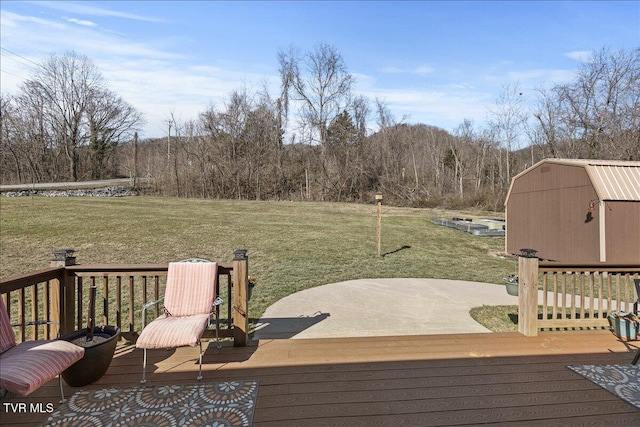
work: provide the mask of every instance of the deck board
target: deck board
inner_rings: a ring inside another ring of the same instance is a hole
[[[253,427],[356,426],[415,426],[476,425],[484,423],[541,425],[558,424],[603,425],[640,425],[640,411],[565,367],[569,364],[622,364],[630,362],[637,343],[622,343],[607,331],[576,331],[572,332],[543,332],[537,337],[527,337],[514,333],[314,339],[265,340],[243,348],[235,348],[227,344],[220,350],[212,342],[205,353],[203,369],[205,381],[259,379],[260,386]],[[197,348],[183,348],[168,351],[158,350],[149,352],[148,384],[190,383],[195,381]],[[129,387],[137,385],[141,375],[142,351],[121,345],[107,374],[90,387],[118,386]],[[37,402],[58,404],[59,394],[56,381],[52,381],[27,398],[14,398],[8,402]],[[35,425],[49,414],[14,414],[1,409],[2,425]],[[66,386],[66,392],[71,394],[73,389]]]

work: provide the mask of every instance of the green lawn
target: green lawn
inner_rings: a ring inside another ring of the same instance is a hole
[[[249,273],[257,282],[250,305],[250,318],[257,319],[268,306],[287,295],[307,288],[339,281],[361,278],[394,277],[446,278],[502,284],[503,276],[515,272],[515,262],[491,255],[504,250],[504,238],[484,238],[433,224],[430,219],[437,216],[473,216],[500,217],[497,213],[465,212],[447,212],[425,209],[383,207],[382,236],[382,257],[376,256],[376,206],[338,203],[265,202],[162,198],[141,196],[122,198],[48,198],[42,197],[0,198],[0,244],[1,276],[5,277],[47,267],[55,249],[75,248],[78,263],[158,263],[195,257],[231,262],[234,249],[246,248],[249,256]]]

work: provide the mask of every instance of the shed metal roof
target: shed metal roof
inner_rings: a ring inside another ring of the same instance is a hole
[[[536,167],[543,163],[551,163],[582,167],[585,169],[591,181],[600,200],[631,201],[640,201],[640,162],[632,161],[596,160],[572,159],[552,159],[543,159],[531,168]],[[514,181],[518,176],[528,173],[528,169],[515,176]]]
[[[640,164],[637,166],[590,165],[585,167],[598,194],[600,200],[640,201]]]

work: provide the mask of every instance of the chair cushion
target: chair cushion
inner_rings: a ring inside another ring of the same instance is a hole
[[[10,324],[10,320],[8,314],[3,298],[0,297],[0,353],[2,353],[16,345],[15,339],[15,335],[12,328]]]
[[[196,346],[208,324],[209,313],[189,316],[161,316],[154,320],[145,327],[136,341],[136,347],[141,348],[170,348],[186,346]]]
[[[169,264],[167,276],[164,304],[165,309],[173,316],[181,316],[210,313],[212,304],[215,298],[215,291],[217,280],[217,263],[213,262],[196,263],[186,262],[174,262]]]
[[[24,342],[8,350],[0,355],[0,388],[4,389],[21,396],[26,396],[45,383],[56,377],[64,370],[83,357],[85,349],[63,340],[36,340]]]

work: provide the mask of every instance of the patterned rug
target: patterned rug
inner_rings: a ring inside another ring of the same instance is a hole
[[[571,365],[567,367],[620,398],[640,409],[640,366],[628,364],[630,365]]]
[[[78,391],[55,411],[42,425],[47,426],[85,426],[100,427],[131,426],[146,426],[163,427],[186,426],[251,427],[258,390],[258,381],[230,381],[222,383],[204,383],[184,385],[158,386],[141,386],[130,388],[83,389]]]

